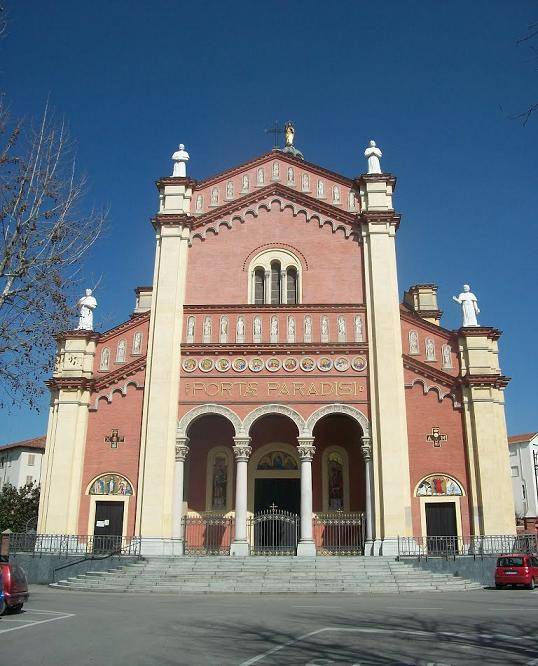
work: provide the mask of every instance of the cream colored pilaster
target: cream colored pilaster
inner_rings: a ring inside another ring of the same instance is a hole
[[[58,353],[53,378],[48,383],[51,393],[51,402],[42,475],[38,528],[38,533],[57,534],[77,534],[83,465],[94,362],[96,345],[99,335],[90,331],[73,331],[63,334],[59,339]]]
[[[365,296],[368,316],[369,340],[370,395],[374,470],[376,538],[384,540],[383,553],[388,555],[397,548],[397,536],[410,535],[412,530],[410,496],[409,463],[401,337],[400,309],[396,262],[395,237],[400,218],[392,208],[392,196],[395,178],[388,174],[369,174],[359,178],[366,292]]]
[[[460,329],[459,343],[462,372],[462,396],[469,465],[471,512],[471,520],[475,534],[486,535],[515,534],[515,515],[509,461],[503,390],[509,380],[500,373],[497,342],[501,332],[489,327],[469,327]]]
[[[137,532],[143,537],[143,550],[147,553],[163,553],[163,539],[171,539],[174,534],[174,482],[176,430],[178,410],[182,336],[187,267],[189,234],[188,217],[194,182],[187,178],[166,178],[157,183],[160,193],[161,208],[153,223],[157,232],[157,241],[148,345],[143,412],[137,511]]]

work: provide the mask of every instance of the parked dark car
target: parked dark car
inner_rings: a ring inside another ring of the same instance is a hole
[[[534,589],[538,582],[538,556],[526,554],[509,554],[498,557],[495,575],[495,584],[497,589],[510,585],[514,586],[518,585],[522,585],[529,589]]]
[[[2,570],[0,567],[0,615],[2,615],[5,610],[5,605],[3,587],[3,583]]]
[[[28,585],[26,575],[23,568],[13,563],[4,562],[0,562],[0,567],[5,606],[7,612],[20,612],[24,604],[29,598]]]

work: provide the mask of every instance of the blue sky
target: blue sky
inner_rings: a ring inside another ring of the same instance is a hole
[[[503,372],[513,378],[506,394],[509,432],[538,430],[536,378],[538,374],[536,286],[537,214],[538,209],[537,164],[538,114],[525,126],[507,117],[538,101],[538,64],[527,46],[515,44],[538,15],[536,2],[465,1],[307,2],[212,2],[98,0],[88,3],[67,1],[7,0],[10,19],[7,36],[0,42],[0,86],[7,94],[14,115],[39,116],[48,95],[57,113],[66,117],[77,143],[78,167],[88,175],[91,187],[87,202],[110,207],[109,227],[84,271],[89,285],[103,274],[97,295],[101,320],[109,327],[127,318],[134,304],[134,287],[151,283],[155,239],[149,220],[158,205],[154,181],[171,170],[170,155],[181,140],[190,152],[189,174],[200,179],[269,150],[273,144],[264,131],[275,119],[296,123],[296,144],[310,161],[352,177],[366,170],[362,153],[369,139],[374,137],[384,152],[383,167],[398,176],[395,204],[403,216],[398,238],[400,291],[417,281],[438,283],[444,326],[459,326],[459,310],[450,298],[468,281],[479,298],[482,324],[502,328],[501,357]],[[0,413],[0,442],[45,433],[48,402],[45,397],[42,414]]]

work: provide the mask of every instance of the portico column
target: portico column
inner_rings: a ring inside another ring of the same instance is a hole
[[[365,554],[369,554],[373,544],[373,536],[374,516],[372,490],[372,455],[371,438],[367,437],[363,437],[362,440],[361,450],[365,464],[365,484],[366,506],[366,542]]]
[[[252,449],[250,445],[250,437],[236,437],[234,440],[235,444],[233,448],[236,460],[236,486],[235,509],[235,532],[234,539],[231,545],[230,554],[233,556],[247,556],[249,553],[249,545],[247,539],[247,498],[248,476],[248,462]]]
[[[314,437],[298,437],[298,448],[301,464],[301,535],[297,550],[297,556],[316,556],[316,547],[313,538],[312,486],[312,461],[315,451],[313,444]]]
[[[189,437],[178,437],[176,440],[175,453],[174,476],[173,507],[172,539],[177,539],[181,542],[180,548],[183,553],[183,547],[184,533],[182,520],[183,516],[184,473],[185,461],[189,451]]]

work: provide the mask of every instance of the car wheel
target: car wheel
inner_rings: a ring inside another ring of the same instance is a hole
[[[7,607],[7,612],[14,614],[16,614],[21,612],[23,608],[23,603]]]
[[[530,590],[534,590],[535,588],[535,579],[533,578],[531,578],[531,580],[527,586],[525,587]]]
[[[495,586],[497,590],[498,588],[498,590],[503,588],[503,585],[499,583],[496,583]]]

